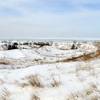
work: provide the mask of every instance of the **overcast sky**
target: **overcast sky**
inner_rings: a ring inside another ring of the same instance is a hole
[[[31,38],[74,38],[100,38],[100,0],[0,0],[0,37],[1,39],[6,38],[20,38],[24,39]]]

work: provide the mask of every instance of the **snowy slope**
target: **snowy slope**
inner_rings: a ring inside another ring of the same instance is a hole
[[[1,95],[3,91],[8,91],[10,94],[7,100],[31,100],[32,95],[36,95],[41,100],[64,100],[68,99],[69,100],[74,100],[76,97],[76,100],[93,100],[91,99],[97,97],[95,98],[100,98],[100,92],[99,94],[100,88],[100,80],[99,82],[100,76],[100,67],[99,69],[100,64],[100,60],[99,59],[97,66],[94,62],[86,63],[82,62],[64,63],[48,64],[44,65],[30,66],[29,68],[13,70],[0,70],[0,81],[1,93],[0,93]],[[33,100],[35,100],[34,98]],[[93,99],[94,100],[96,99]]]
[[[84,43],[78,44],[80,43],[75,43],[75,46],[79,48],[75,49],[71,49],[73,42],[67,43],[55,42],[50,46],[45,46],[37,48],[38,47],[23,49],[3,50],[0,51],[0,100],[99,100],[100,98],[100,62],[99,53],[97,54],[98,47],[94,45],[90,42],[91,43]],[[92,53],[93,55],[91,60],[82,61],[82,59],[78,61],[74,61],[73,58],[81,57],[84,56],[88,55],[90,53],[89,58]],[[71,59],[70,63],[65,59]],[[95,54],[99,56],[96,58]],[[67,61],[62,61],[65,60]]]
[[[12,65],[10,64],[15,65],[21,65],[23,68],[24,64],[25,66],[38,64],[50,63],[54,63],[63,61],[74,58],[82,56],[89,54],[94,53],[97,51],[97,47],[96,47],[92,44],[87,44],[81,43],[80,46],[79,45],[77,49],[73,49],[67,50],[58,48],[58,46],[63,46],[64,48],[64,46],[69,48],[69,44],[68,43],[64,45],[62,42],[62,44],[58,42],[58,43],[59,44],[55,43],[51,46],[45,46],[38,48],[33,48],[29,49],[31,48],[25,49],[18,49],[8,50],[0,51],[0,62],[1,64],[5,63],[6,65],[6,63]]]

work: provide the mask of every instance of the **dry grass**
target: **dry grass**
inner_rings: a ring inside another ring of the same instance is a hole
[[[28,77],[29,83],[31,86],[36,87],[43,87],[43,86],[40,81],[39,77],[36,75],[32,75]]]
[[[9,100],[10,93],[5,87],[2,91],[2,93],[0,95],[0,100]]]
[[[76,72],[83,70],[82,71],[86,70],[84,71],[88,71],[92,70],[92,68],[90,64],[88,63],[79,63],[77,67],[76,68]]]
[[[18,83],[19,85],[20,86],[24,88],[28,86],[31,86],[37,88],[43,88],[43,86],[38,75],[32,75],[28,76],[22,79],[24,81],[20,83]]]
[[[90,61],[97,58],[100,58],[100,50],[97,50],[96,52],[88,54],[86,54],[76,57],[68,58],[61,61],[59,62],[64,62],[77,61]]]
[[[10,63],[6,58],[2,58],[1,60],[0,58],[0,64],[7,65],[11,64]]]
[[[84,91],[80,92],[72,93],[68,96],[67,95],[66,100],[100,100],[100,93],[98,91],[97,93],[97,88],[95,84],[90,83],[89,85]]]
[[[100,41],[97,42],[97,40],[94,44],[100,51]]]
[[[40,98],[38,96],[34,95],[33,95],[31,100],[40,100]]]
[[[60,80],[57,80],[53,78],[53,80],[51,84],[52,87],[57,87],[61,84]]]

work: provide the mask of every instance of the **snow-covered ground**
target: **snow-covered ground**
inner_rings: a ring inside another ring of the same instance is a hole
[[[100,61],[99,54],[100,54],[98,46],[91,42],[83,43],[75,42],[75,44],[72,40],[72,42],[53,42],[53,43],[49,45],[47,44],[40,47],[39,46],[35,44],[35,46],[31,44],[32,45],[21,45],[21,47],[23,46],[24,48],[25,49],[21,48],[16,49],[8,50],[1,49],[0,54],[0,100],[99,100],[100,98],[100,80],[99,82],[100,76]],[[5,46],[4,45],[1,41],[1,48]],[[82,57],[86,59],[86,60],[82,59]],[[88,57],[88,59],[85,58]]]

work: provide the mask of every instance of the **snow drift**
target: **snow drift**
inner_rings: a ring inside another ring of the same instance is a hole
[[[1,48],[0,55],[0,100],[99,100],[100,96],[100,57],[99,59],[100,54],[99,47],[97,43],[91,42],[80,42],[74,41],[60,42],[39,42],[35,43],[31,41],[30,42],[22,41],[17,41],[17,43],[16,48],[13,48],[9,50],[8,51],[7,46],[10,42],[10,45],[15,43],[15,41],[6,41],[6,49],[2,48],[5,46],[4,41],[2,43],[2,40],[0,45],[2,49]]]

